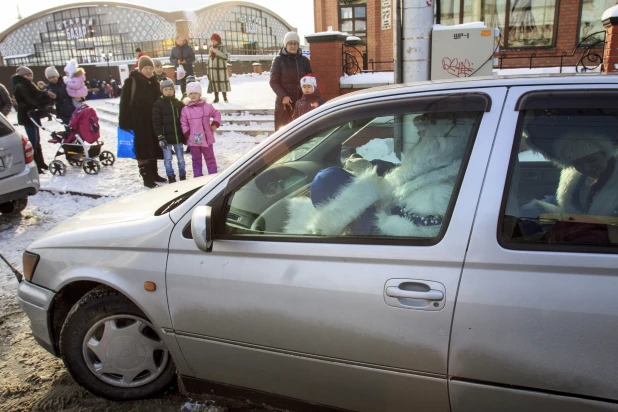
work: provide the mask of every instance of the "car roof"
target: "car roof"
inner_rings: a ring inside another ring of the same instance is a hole
[[[365,89],[340,96],[330,100],[326,103],[336,102],[340,104],[347,100],[351,102],[358,99],[392,96],[401,94],[447,90],[460,90],[470,88],[509,87],[522,86],[536,86],[590,84],[618,84],[618,75],[593,73],[581,73],[577,74],[548,74],[483,76],[459,79],[459,78],[411,83],[396,84]]]

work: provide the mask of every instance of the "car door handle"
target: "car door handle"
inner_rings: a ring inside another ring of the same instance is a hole
[[[436,290],[422,291],[413,291],[400,289],[399,287],[393,286],[386,288],[386,295],[390,297],[399,298],[421,299],[426,300],[436,301],[440,301],[444,299],[444,292]]]

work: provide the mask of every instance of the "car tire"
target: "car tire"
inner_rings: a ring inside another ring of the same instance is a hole
[[[126,297],[117,291],[107,286],[99,286],[88,293],[77,302],[70,311],[62,328],[60,336],[60,355],[66,367],[77,382],[93,394],[115,401],[135,400],[153,397],[171,386],[175,383],[175,365],[167,349],[142,311]],[[139,373],[141,367],[144,371]]]
[[[0,204],[0,213],[5,214],[12,214],[19,213],[25,209],[28,203],[28,197],[17,199],[7,202]]]

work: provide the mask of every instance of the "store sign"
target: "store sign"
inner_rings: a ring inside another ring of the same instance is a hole
[[[239,16],[237,20],[239,22],[243,25],[241,31],[248,34],[254,34],[259,32],[261,18],[256,16]]]
[[[72,40],[80,39],[92,36],[93,32],[92,28],[94,24],[94,18],[76,18],[62,21],[57,24],[57,30],[65,30],[67,39]]]
[[[391,12],[391,0],[382,0],[381,3],[381,18],[382,22],[381,29],[383,30],[387,30],[391,29],[391,23],[392,19]]]

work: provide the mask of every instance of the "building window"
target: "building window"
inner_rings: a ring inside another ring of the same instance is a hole
[[[367,22],[366,11],[366,1],[354,0],[339,0],[339,31],[348,33],[351,36],[356,36],[360,38],[364,41],[366,41]]]
[[[439,23],[446,25],[452,25],[477,21],[484,21],[488,27],[498,27],[502,32],[501,47],[508,48],[549,47],[554,46],[555,30],[557,19],[557,0],[496,0],[440,0]]]
[[[598,42],[603,38],[604,33],[594,34],[604,30],[601,20],[601,17],[604,11],[616,4],[616,0],[582,0],[579,27],[579,32],[578,43],[591,44]]]

